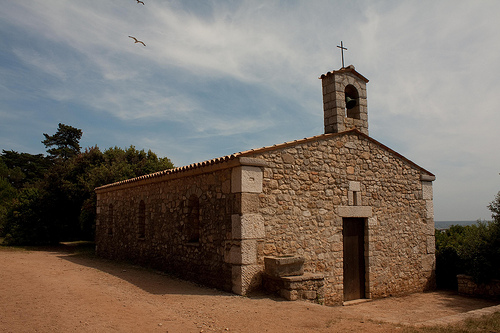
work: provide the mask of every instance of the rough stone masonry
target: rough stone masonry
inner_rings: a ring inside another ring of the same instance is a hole
[[[97,189],[96,249],[98,254],[107,258],[132,260],[140,264],[151,266],[206,285],[244,295],[269,284],[265,267],[265,257],[294,257],[303,259],[303,273],[298,277],[279,277],[273,288],[289,299],[303,298],[331,305],[358,298],[377,298],[426,290],[434,287],[435,256],[432,182],[434,175],[368,135],[366,88],[367,79],[351,66],[322,75],[325,119],[325,134],[243,152],[211,160],[103,186]],[[357,102],[350,110],[346,108],[346,96]],[[358,226],[355,236],[346,233],[355,222]]]

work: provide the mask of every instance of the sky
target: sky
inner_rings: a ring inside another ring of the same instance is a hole
[[[97,146],[102,150],[115,146],[126,148],[132,145],[170,159],[177,167],[251,149],[322,134],[324,130],[321,82],[318,78],[324,73],[341,68],[340,41],[345,45],[345,65],[354,65],[357,71],[370,80],[367,86],[370,136],[435,174],[434,205],[435,221],[491,219],[491,212],[486,208],[500,189],[500,109],[500,19],[500,0],[423,0],[395,1],[359,0],[344,1],[324,0],[143,0],[144,6],[135,0],[0,0],[0,149],[36,154],[45,153],[43,133],[54,134],[61,123],[82,129],[81,147]],[[129,36],[134,36],[147,45],[135,43]]]

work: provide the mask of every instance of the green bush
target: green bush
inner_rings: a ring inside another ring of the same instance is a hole
[[[45,193],[35,188],[27,188],[20,191],[18,198],[14,202],[11,208],[6,215],[4,223],[4,243],[8,245],[36,245],[56,243],[58,239],[58,228],[52,221],[47,213],[44,199]]]
[[[9,181],[0,175],[0,235],[4,234],[3,233],[3,229],[5,224],[7,214],[9,211],[13,202],[14,202],[17,196],[17,191],[9,182]]]
[[[500,223],[496,221],[492,222],[484,222],[478,221],[476,225],[464,226],[452,226],[448,229],[443,231],[436,230],[436,278],[438,287],[446,289],[457,289],[456,274],[465,274],[471,276],[478,283],[484,283],[494,279],[500,279],[500,269],[498,263],[500,263]]]

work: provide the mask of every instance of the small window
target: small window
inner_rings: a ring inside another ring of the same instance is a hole
[[[200,207],[199,200],[197,196],[193,194],[188,200],[188,209],[186,225],[186,232],[187,242],[192,243],[198,243],[200,236]]]
[[[361,190],[361,186],[360,182],[352,181],[349,182],[348,199],[348,205],[351,206],[361,206],[362,204]]]
[[[110,236],[114,235],[113,234],[114,225],[113,216],[113,204],[109,204],[108,209],[108,213],[107,230],[107,234]]]
[[[137,231],[138,238],[142,238],[141,239],[145,238],[145,204],[143,200],[142,199],[139,205],[138,222],[138,233]]]
[[[358,193],[357,191],[353,191],[353,206],[358,206]]]

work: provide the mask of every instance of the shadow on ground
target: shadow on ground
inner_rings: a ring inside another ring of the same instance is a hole
[[[377,321],[393,323],[403,323],[412,324],[463,313],[500,304],[498,302],[461,296],[452,291],[435,291],[431,292],[411,294],[406,296],[385,298],[346,307],[337,307],[337,310],[346,315],[360,317]],[[187,281],[183,280],[159,271],[138,266],[128,262],[121,262],[100,258],[95,255],[93,243],[65,243],[58,247],[38,248],[38,250],[55,252],[58,257],[78,265],[95,269],[127,282],[149,293],[156,295],[162,295],[166,294],[177,295],[240,297],[233,294],[209,288]],[[251,299],[261,299],[265,298],[279,302],[285,301],[280,298],[261,293],[252,296]]]
[[[211,288],[208,288],[189,281],[183,280],[167,273],[152,269],[139,266],[129,262],[112,260],[101,258],[95,255],[94,244],[89,242],[77,244],[73,243],[64,243],[56,247],[43,248],[39,250],[55,252],[59,258],[83,266],[93,268],[128,282],[149,293],[157,295],[168,294],[228,296],[235,296],[234,294],[228,293]]]

